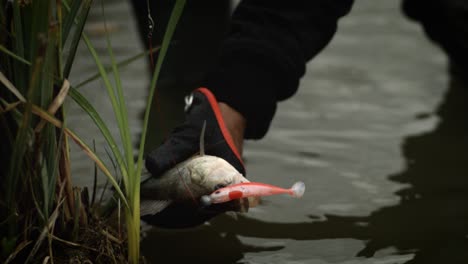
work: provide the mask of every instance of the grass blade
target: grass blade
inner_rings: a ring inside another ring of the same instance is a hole
[[[23,172],[26,170],[27,165],[24,158],[28,156],[27,149],[32,138],[31,135],[31,129],[32,118],[31,111],[32,103],[25,100],[25,107],[20,119],[18,122],[18,127],[15,140],[14,141],[10,157],[10,162],[6,182],[7,190],[6,188],[7,205],[14,205],[9,208],[13,214],[17,208],[14,208],[17,204],[13,202],[17,193],[18,181],[24,176],[28,174]],[[33,98],[34,90],[37,84],[42,66],[42,59],[36,59],[33,68],[30,83],[29,82],[28,98]],[[16,226],[10,226],[13,230],[17,228]],[[1,81],[5,83],[5,80]]]
[[[58,29],[56,29],[57,38],[55,42],[56,48],[57,59],[56,62],[57,63],[56,68],[58,72],[59,79],[62,80],[63,78],[63,70],[62,72],[63,64],[63,59],[62,55],[63,51],[63,35],[62,37],[63,29],[63,19],[62,4],[62,0],[56,0],[55,2],[56,20],[58,24]]]
[[[22,58],[27,58],[25,57],[24,36],[23,23],[21,17],[20,6],[19,1],[13,1],[13,28],[15,37],[14,38],[13,52],[17,55]],[[29,71],[27,71],[23,65],[15,61],[12,65],[15,70],[16,68],[17,75],[16,73],[13,79],[17,87],[20,91],[25,92],[27,87],[27,84],[23,76],[29,76]]]
[[[12,92],[21,102],[26,102],[26,100],[20,92],[6,77],[0,70],[0,82],[4,84],[6,88]]]
[[[142,52],[124,60],[118,63],[117,62],[117,67],[121,68],[130,64],[140,59],[145,57],[149,54],[157,51],[161,48],[159,47],[154,47],[156,48]],[[74,86],[75,89],[78,89],[100,78],[100,74],[99,72],[87,78],[83,81]],[[112,71],[112,66],[107,66],[109,67],[105,67],[106,74]]]
[[[64,46],[74,23],[75,23],[75,18],[78,17],[78,12],[80,9],[82,2],[83,1],[74,0],[71,5],[68,9],[68,13],[66,15],[63,23],[62,32],[62,45]],[[64,4],[66,4],[66,1],[63,1]]]
[[[15,250],[6,260],[4,264],[8,264],[15,260],[15,257],[24,249],[32,243],[32,241],[23,241],[17,246]]]
[[[83,34],[83,39],[95,62],[98,68],[107,91],[110,99],[114,114],[118,124],[119,130],[121,136],[125,134],[121,125],[123,122],[121,114],[119,114],[120,110],[119,111],[120,106],[117,100],[115,92],[113,87],[106,72],[102,62],[97,54],[96,50],[95,50],[86,34]],[[125,163],[127,171],[122,171],[123,180],[124,182],[124,186],[128,186],[128,180],[127,173],[129,164]]]
[[[94,207],[96,194],[97,188],[97,183],[98,169],[95,163],[94,165],[93,182],[93,188],[91,200],[90,205],[91,205],[90,208],[92,208]],[[96,144],[94,139],[93,141],[93,152],[97,153],[96,152]]]
[[[69,90],[70,86],[70,85],[69,81],[65,79],[63,83],[62,87],[59,92],[50,105],[48,109],[49,114],[54,115],[62,104],[64,102]],[[45,120],[41,120],[35,129],[35,132],[38,133],[41,131],[44,126],[46,122]]]
[[[57,206],[56,208],[50,217],[47,224],[43,227],[42,231],[39,236],[34,246],[30,252],[25,262],[25,263],[29,263],[32,259],[41,245],[43,240],[44,240],[50,229],[52,229],[59,214],[59,209],[63,201],[63,199]]]
[[[23,24],[21,19],[20,6],[19,1],[14,1],[13,4],[13,16],[14,24],[13,22],[14,27],[15,37],[15,52],[18,56],[23,57],[24,57],[25,52],[24,51],[24,45],[23,36],[24,38],[23,31]]]
[[[107,177],[110,183],[112,184],[120,198],[124,200],[125,207],[128,207],[128,203],[126,202],[125,197],[120,187],[117,182],[103,162],[79,137],[70,130],[68,128],[64,128],[64,133],[72,139],[85,153],[89,157],[94,161],[101,170]],[[54,117],[49,115],[46,111],[37,106],[32,105],[32,112],[42,118],[46,120],[53,125],[59,128],[62,128],[62,122]]]
[[[161,48],[156,65],[151,83],[143,124],[143,127],[138,156],[135,178],[136,184],[134,184],[132,192],[135,194],[130,201],[130,205],[133,210],[130,214],[126,214],[127,218],[126,219],[128,225],[129,253],[129,260],[134,263],[138,263],[140,234],[139,226],[140,220],[140,184],[143,160],[144,149],[151,105],[155,91],[161,68],[163,62],[168,48],[177,24],[184,8],[186,0],[177,0],[172,11],[163,39]],[[134,229],[131,229],[132,225]]]
[[[117,144],[109,129],[99,114],[95,109],[89,102],[80,92],[75,89],[71,88],[69,94],[74,101],[87,113],[94,122],[101,132],[110,147],[113,154],[116,159],[119,166],[120,171],[123,175],[127,176],[127,171],[120,151],[117,146]]]
[[[26,65],[31,66],[31,62],[30,62],[9,50],[5,47],[2,45],[0,45],[0,51],[6,54],[20,62],[21,62]]]
[[[104,9],[104,4],[102,0],[101,1],[101,5],[102,13],[106,35],[107,49],[111,59],[111,63],[113,71],[114,78],[116,86],[116,90],[119,107],[118,109],[114,109],[114,111],[118,110],[117,111],[120,116],[121,123],[118,123],[121,133],[121,140],[124,146],[124,151],[126,159],[128,174],[129,177],[133,177],[135,168],[134,166],[133,151],[132,143],[130,133],[130,128],[128,122],[128,113],[125,101],[125,98],[123,94],[121,81],[120,76],[115,58],[112,47],[109,34],[107,28],[107,24]],[[134,182],[132,180],[128,179],[126,183],[130,185],[125,185],[127,195],[131,193],[129,190],[132,190]]]
[[[80,16],[76,21],[76,28],[70,44],[68,57],[64,68],[63,73],[64,78],[68,78],[71,71],[71,70],[76,53],[82,34],[84,26],[88,16],[92,1],[93,0],[84,0],[82,10]],[[81,1],[76,0],[72,3],[79,2]],[[64,0],[64,5],[66,5],[66,3]],[[69,11],[72,12],[72,10]],[[74,16],[73,19],[75,18]]]

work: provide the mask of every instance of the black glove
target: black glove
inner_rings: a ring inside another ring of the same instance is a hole
[[[153,177],[161,176],[165,172],[181,162],[200,152],[199,146],[200,136],[203,125],[206,120],[205,137],[205,154],[222,158],[228,162],[242,174],[245,175],[245,171],[240,154],[236,148],[222,118],[217,101],[213,94],[207,88],[199,88],[186,98],[186,119],[184,123],[174,129],[168,138],[161,146],[149,153],[146,157],[146,167]],[[220,204],[215,204],[205,208],[200,205],[196,205],[193,201],[189,203],[173,203],[162,211],[155,215],[148,215],[142,216],[142,220],[150,224],[162,227],[171,228],[180,228],[196,226],[210,219],[220,213],[233,210],[237,211],[240,205],[238,201]]]

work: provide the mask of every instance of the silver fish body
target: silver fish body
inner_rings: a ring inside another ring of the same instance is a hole
[[[193,200],[198,202],[203,195],[210,194],[218,188],[230,185],[249,181],[230,164],[222,158],[208,155],[198,155],[178,164],[173,168],[169,170],[159,177],[152,177],[142,182],[141,189],[141,214],[155,214],[162,210],[174,201],[181,202]]]

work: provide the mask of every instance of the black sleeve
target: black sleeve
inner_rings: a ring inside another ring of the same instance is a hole
[[[428,37],[440,46],[446,52],[449,57],[451,70],[455,73],[463,76],[467,76],[468,70],[468,1],[464,0],[403,0],[402,8],[405,14],[409,17],[421,23]]]
[[[277,102],[293,95],[297,90],[299,82],[305,71],[305,64],[326,46],[336,31],[338,19],[348,13],[354,0],[243,0],[233,14],[230,30],[224,42],[216,70],[209,74],[205,84],[215,95],[219,101],[227,103],[246,117],[247,121],[247,128],[245,138],[256,139],[262,138],[266,134],[276,109]]]

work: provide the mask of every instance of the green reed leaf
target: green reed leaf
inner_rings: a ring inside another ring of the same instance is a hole
[[[63,75],[65,79],[69,77],[76,53],[81,38],[85,23],[87,19],[92,2],[92,0],[84,0],[82,6],[80,14],[77,18],[75,17],[69,18],[76,21],[76,27],[73,35],[71,41],[69,49],[68,57],[63,70]],[[70,9],[70,15],[75,11],[73,9]],[[80,1],[74,0],[72,6],[72,8],[75,3]],[[66,3],[64,0],[64,6]],[[66,24],[65,27],[69,27]],[[68,29],[68,31],[72,29]]]
[[[124,205],[128,208],[129,206],[125,198],[125,196],[120,187],[114,176],[110,172],[104,162],[100,159],[98,155],[92,151],[90,147],[85,143],[74,133],[68,128],[64,128],[64,133],[68,136],[84,151],[87,156],[91,158],[105,175],[114,188],[117,193],[122,200],[123,198]],[[34,105],[32,105],[31,109],[34,114],[39,116],[47,121],[56,127],[61,128],[63,127],[63,123],[59,120],[52,116],[46,111],[39,107]]]
[[[133,212],[127,215],[126,221],[131,225],[127,228],[129,245],[128,247],[129,253],[129,261],[133,263],[138,263],[139,259],[139,250],[140,232],[139,228],[140,218],[140,184],[143,160],[143,156],[149,119],[149,115],[152,101],[155,93],[157,83],[163,62],[176,27],[185,5],[186,0],[177,0],[172,11],[163,39],[161,48],[151,82],[150,91],[147,101],[147,105],[143,123],[143,127],[137,163],[137,168],[134,180],[139,182],[134,184],[132,192],[134,195],[129,202]]]
[[[116,97],[115,91],[112,85],[106,72],[102,62],[93,46],[90,41],[88,37],[83,33],[83,39],[97,66],[101,75],[105,87],[108,93],[116,120],[118,124],[122,124],[123,122],[121,114],[119,109],[120,105]],[[128,168],[129,164],[125,164],[126,171],[122,171],[122,173],[124,184],[124,186],[128,186]],[[119,131],[121,136],[125,133],[123,130],[121,125],[118,125]]]
[[[155,47],[155,48],[141,52],[135,55],[121,61],[117,63],[117,68],[121,68],[130,64],[138,60],[147,56],[151,53],[153,53],[159,50],[161,48],[159,47]],[[94,74],[87,78],[83,81],[74,86],[75,89],[78,89],[100,78],[101,74],[98,72]],[[112,71],[112,66],[106,66],[105,69],[106,73],[108,73]]]
[[[128,173],[127,175],[131,178],[127,180],[128,185],[125,185],[126,190],[128,195],[133,195],[131,191],[133,186],[136,183],[131,179],[133,177],[135,168],[134,167],[133,150],[131,138],[130,129],[128,121],[128,113],[123,92],[121,80],[116,60],[113,51],[109,34],[107,28],[107,23],[104,10],[104,4],[102,0],[101,1],[101,6],[105,30],[106,34],[107,49],[111,60],[111,64],[113,72],[115,83],[115,90],[116,90],[119,108],[114,110],[120,117],[121,122],[117,122],[121,132],[121,140],[124,146],[124,151],[126,159]],[[137,184],[139,184],[138,180]]]
[[[86,112],[100,130],[111,150],[111,151],[115,158],[121,173],[126,176],[127,171],[120,151],[115,140],[110,131],[108,127],[103,120],[100,115],[87,99],[77,90],[71,87],[69,94],[74,101]]]
[[[31,62],[28,61],[22,57],[21,57],[13,52],[9,50],[5,47],[2,45],[0,45],[0,51],[4,53],[18,61],[21,62],[26,65],[31,66]]]
[[[67,1],[62,1],[62,4],[66,7],[64,8],[68,11],[66,14],[63,22],[62,31],[62,45],[64,46],[68,38],[68,35],[72,29],[73,25],[74,25],[76,20],[81,15],[78,15],[80,8],[86,6],[86,2],[91,2],[89,1],[84,1],[75,0],[70,4],[72,5],[68,5]]]

